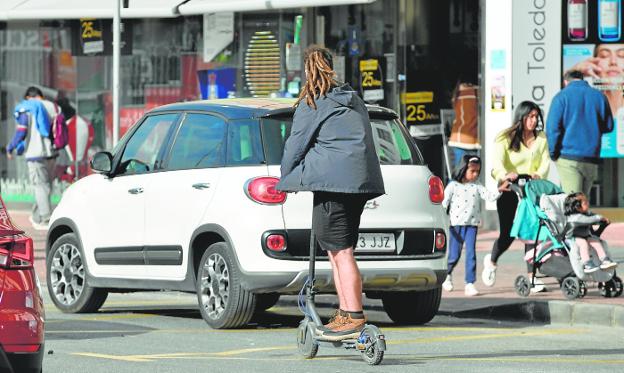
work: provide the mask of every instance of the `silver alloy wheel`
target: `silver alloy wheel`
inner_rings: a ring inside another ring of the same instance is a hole
[[[223,256],[217,253],[212,253],[202,267],[201,271],[200,292],[202,306],[209,318],[214,320],[219,319],[226,310],[227,302],[228,304],[230,282],[228,265]]]
[[[78,300],[84,289],[85,281],[85,270],[80,251],[74,244],[66,243],[58,247],[54,253],[51,261],[50,272],[50,279],[54,294],[57,300],[62,304],[67,306],[71,306]]]

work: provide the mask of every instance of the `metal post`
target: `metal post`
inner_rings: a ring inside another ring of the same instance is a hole
[[[121,0],[113,0],[114,2],[113,33],[113,70],[112,85],[113,125],[113,136],[112,143],[114,147],[119,139],[119,130],[120,94],[119,90],[120,76],[120,55],[121,43],[120,26],[121,18],[120,14]]]

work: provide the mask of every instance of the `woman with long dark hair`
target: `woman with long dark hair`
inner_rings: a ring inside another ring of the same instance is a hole
[[[335,79],[330,52],[324,48],[312,46],[305,51],[304,58],[306,82],[297,101],[290,137],[286,141],[281,166],[281,179],[276,189],[288,192],[312,191],[314,195],[312,225],[318,246],[327,252],[332,268],[333,276],[340,307],[325,328],[325,332],[348,337],[355,335],[363,328],[365,321],[362,305],[362,281],[354,255],[354,247],[358,237],[360,218],[366,201],[385,193],[380,166],[373,143],[372,130],[365,104],[353,89],[346,84],[339,84]]]
[[[497,136],[494,146],[494,163],[491,175],[499,185],[506,181],[515,182],[520,174],[530,175],[534,179],[545,178],[548,174],[550,163],[549,153],[546,138],[542,130],[544,121],[541,108],[535,103],[530,101],[522,101],[515,110],[512,125]],[[491,254],[486,255],[484,259],[484,268],[482,274],[482,280],[486,286],[493,286],[495,282],[497,260],[507,250],[514,240],[510,233],[519,199],[514,192],[508,190],[503,192],[501,196],[497,201],[497,210],[499,219],[500,233],[498,239],[494,242]],[[543,285],[536,280],[536,290],[543,290]],[[527,245],[524,250],[530,250],[533,245]]]

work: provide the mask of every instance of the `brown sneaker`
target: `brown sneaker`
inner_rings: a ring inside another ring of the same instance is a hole
[[[366,322],[366,318],[358,319],[353,319],[350,314],[348,314],[340,318],[340,320],[336,319],[336,325],[331,328],[331,333],[334,334],[340,334],[340,335],[356,333],[360,332],[363,328]]]
[[[336,327],[343,324],[344,322],[344,318],[349,314],[339,309],[337,309],[334,313],[329,320],[327,324],[324,325],[324,329],[331,330]]]

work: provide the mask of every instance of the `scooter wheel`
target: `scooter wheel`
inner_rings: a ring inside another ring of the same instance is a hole
[[[363,359],[368,365],[376,365],[380,364],[384,356],[384,352],[386,348],[385,337],[377,327],[373,325],[366,325],[362,331],[358,339],[357,343]]]
[[[300,322],[297,332],[297,346],[299,351],[304,358],[308,359],[312,359],[317,355],[319,346],[318,342],[314,338],[312,334],[312,330],[309,325],[309,320],[306,318]]]

